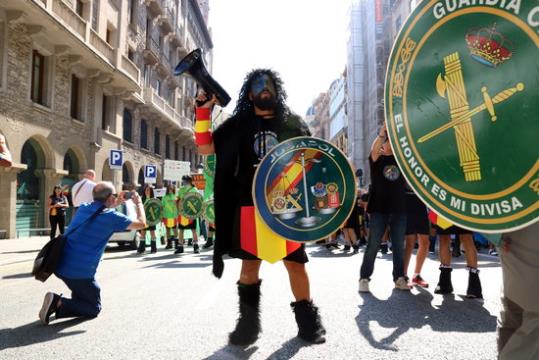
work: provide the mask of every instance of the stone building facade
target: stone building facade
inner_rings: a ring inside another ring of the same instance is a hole
[[[15,237],[36,228],[46,228],[48,224],[46,201],[56,183],[69,188],[86,169],[95,169],[98,180],[110,180],[119,188],[126,183],[142,185],[144,165],[158,165],[158,185],[163,183],[163,164],[165,159],[190,161],[194,170],[201,158],[196,154],[192,130],[194,83],[190,78],[174,76],[173,70],[178,61],[195,48],[203,48],[207,69],[211,71],[213,46],[207,26],[197,0],[18,0],[0,3],[0,132],[5,136],[15,164],[9,168],[0,168],[0,197],[4,203],[0,210],[0,230],[7,230],[7,237]],[[109,169],[108,160],[111,148],[123,150],[124,162],[122,171]]]

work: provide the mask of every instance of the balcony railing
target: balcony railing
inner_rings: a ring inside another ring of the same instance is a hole
[[[181,127],[189,129],[192,127],[192,122],[188,119],[182,116],[164,99],[157,94],[155,90],[151,87],[144,87],[144,99],[147,104],[151,104],[155,108],[162,114]]]
[[[65,3],[61,0],[53,0],[52,5],[52,10],[67,26],[77,33],[84,41],[85,37],[86,29],[87,24],[85,20],[80,17],[76,12]]]
[[[139,70],[135,64],[128,58],[124,55],[122,55],[122,69],[128,74],[138,83],[139,79]]]
[[[110,45],[104,40],[92,29],[90,31],[90,44],[97,50],[102,54],[112,63],[114,63],[114,48]]]

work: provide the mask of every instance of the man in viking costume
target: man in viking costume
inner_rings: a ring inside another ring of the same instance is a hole
[[[239,305],[239,318],[235,329],[229,336],[230,344],[247,345],[255,342],[260,332],[259,311],[261,282],[259,275],[261,260],[254,254],[245,250],[241,246],[246,240],[243,236],[246,230],[255,228],[254,205],[251,192],[256,167],[263,157],[274,146],[283,141],[294,137],[310,135],[307,125],[285,105],[286,94],[282,86],[282,81],[276,73],[270,70],[260,69],[252,71],[247,75],[239,95],[239,99],[232,117],[227,120],[212,133],[210,116],[212,105],[218,101],[200,92],[197,101],[195,135],[199,153],[203,155],[216,154],[216,162],[214,193],[214,199],[216,219],[216,240],[214,245],[213,274],[220,279],[224,268],[222,256],[226,254],[242,260],[242,267],[238,283]],[[314,305],[310,296],[309,280],[305,267],[308,258],[304,247],[291,242],[286,248],[295,249],[282,259],[289,275],[291,289],[297,301],[291,303],[299,329],[297,336],[308,342],[317,344],[325,342],[325,330],[321,323],[318,308]],[[269,239],[255,239],[260,241]]]

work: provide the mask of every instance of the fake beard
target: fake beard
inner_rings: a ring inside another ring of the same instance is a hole
[[[260,93],[259,95],[255,96],[253,100],[254,105],[258,108],[262,110],[274,110],[277,104],[276,100],[274,96],[262,97]]]

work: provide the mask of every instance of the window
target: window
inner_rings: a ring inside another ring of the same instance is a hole
[[[76,0],[75,5],[75,10],[78,15],[82,18],[83,17],[84,5],[82,1],[80,0]]]
[[[98,30],[99,9],[100,6],[99,5],[100,0],[93,0],[92,3],[92,21],[91,26],[93,30],[97,32]]]
[[[123,139],[129,142],[132,142],[132,118],[131,111],[125,107],[123,115]]]
[[[185,147],[182,147],[182,160],[185,161],[186,161],[186,151]]]
[[[83,120],[83,115],[82,102],[83,98],[82,93],[82,86],[81,81],[76,75],[72,74],[71,79],[71,118],[81,120]]]
[[[46,60],[46,57],[40,54],[37,50],[33,50],[32,61],[32,71],[31,94],[31,99],[35,102],[47,106],[46,99],[46,79],[45,72],[46,68],[45,64]]]
[[[109,24],[107,27],[106,32],[106,37],[105,39],[107,43],[113,47],[115,47],[116,43],[116,30],[113,26]]]
[[[148,149],[148,130],[147,123],[145,119],[141,119],[140,139],[140,144],[141,148],[146,149]]]
[[[166,135],[165,142],[165,157],[166,159],[170,159],[170,149],[171,151],[170,144],[170,139],[169,135]]]
[[[4,22],[0,20],[0,87],[2,87],[4,83],[4,68],[6,51],[5,46],[5,22]]]
[[[128,0],[128,10],[127,8],[128,14],[128,20],[129,24],[135,24],[135,1],[133,0]]]
[[[160,136],[159,129],[157,128],[155,128],[154,137],[154,150],[155,154],[159,155],[160,153]]]
[[[133,62],[135,62],[135,52],[133,48],[129,47],[128,48],[127,55],[128,59],[132,61]]]
[[[161,80],[159,79],[158,78],[155,82],[155,89],[158,95],[160,96],[162,95],[162,91]]]
[[[112,106],[112,98],[108,96],[104,95],[103,94],[102,101],[102,125],[101,127],[103,130],[110,131],[112,127],[111,118],[111,114],[110,114]]]
[[[179,160],[179,143],[177,142],[175,142],[174,147],[174,160]]]

